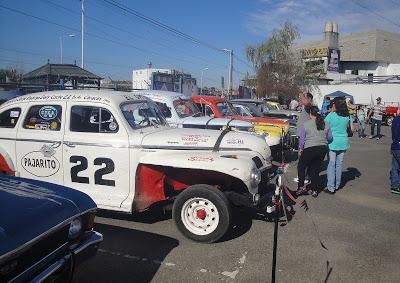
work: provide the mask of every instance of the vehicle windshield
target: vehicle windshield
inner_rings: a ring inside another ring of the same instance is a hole
[[[262,117],[264,116],[262,112],[261,112],[256,104],[250,103],[245,105],[248,110],[249,110],[253,117]]]
[[[129,124],[133,129],[137,129],[142,128],[154,126],[155,127],[164,126],[167,124],[165,119],[158,107],[154,103],[147,101],[137,101],[131,102],[123,103],[120,107],[123,114],[125,118]]]
[[[182,118],[193,116],[196,117],[201,116],[201,112],[194,103],[194,102],[188,99],[178,99],[174,101],[173,100],[173,105],[179,117]]]
[[[277,104],[273,103],[267,101],[266,103],[266,107],[267,106],[269,110],[280,110],[279,106]]]
[[[233,106],[230,102],[224,101],[225,102],[220,102],[216,103],[216,105],[218,109],[221,113],[224,116],[239,115]]]

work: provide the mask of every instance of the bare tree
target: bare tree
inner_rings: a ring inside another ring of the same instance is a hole
[[[290,98],[294,97],[300,92],[313,87],[316,83],[316,79],[315,75],[317,71],[312,65],[308,65],[303,62],[301,58],[300,52],[294,50],[292,46],[294,41],[300,38],[298,27],[290,22],[285,22],[279,30],[274,30],[270,38],[258,45],[250,46],[246,47],[246,54],[248,59],[252,64],[256,74],[255,79],[255,83],[257,87],[257,95],[260,97],[267,96],[281,96],[285,98]]]

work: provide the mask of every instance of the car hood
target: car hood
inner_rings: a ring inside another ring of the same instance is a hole
[[[189,117],[182,119],[182,123],[183,127],[185,127],[189,128],[192,126],[196,127],[201,126],[209,126],[210,128],[215,127],[222,127],[228,125],[228,124],[233,127],[246,128],[251,128],[253,127],[252,123],[246,121],[233,119],[221,118],[215,118],[203,116],[204,117]]]
[[[228,117],[240,120],[247,121],[253,123],[257,123],[274,125],[282,127],[284,127],[288,126],[288,122],[280,119],[273,119],[258,117],[246,117],[238,115],[233,115],[235,116],[226,116]]]
[[[142,140],[141,147],[145,148],[154,149],[191,150],[208,150],[212,151],[216,147],[221,150],[238,151],[255,151],[262,155],[265,159],[270,158],[270,149],[263,136],[257,135],[252,135],[244,133],[232,131],[225,132],[221,131],[185,128],[181,129],[165,128],[164,129],[156,132],[146,134]],[[220,141],[219,147],[217,141]]]
[[[25,244],[47,232],[54,227],[75,216],[97,207],[90,197],[83,193],[72,189],[57,185],[34,180],[5,176],[0,178],[0,258],[8,253],[13,251]]]

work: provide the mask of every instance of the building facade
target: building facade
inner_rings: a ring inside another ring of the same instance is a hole
[[[132,75],[132,89],[144,89],[163,90],[177,92],[182,93],[187,96],[197,95],[198,91],[197,83],[196,79],[191,76],[191,74],[184,73],[173,69],[165,69],[153,68],[150,63],[147,68],[141,69],[133,70]]]

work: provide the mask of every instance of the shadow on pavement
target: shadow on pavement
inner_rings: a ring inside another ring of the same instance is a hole
[[[140,213],[128,214],[104,210],[100,210],[97,212],[97,216],[102,217],[114,219],[121,220],[131,221],[141,223],[151,224],[162,221],[172,219],[172,214],[170,210],[164,210],[157,206],[155,206],[145,211]]]
[[[360,178],[362,174],[361,173],[357,168],[352,167],[348,167],[347,170],[342,172],[342,176],[340,189],[346,186],[347,183],[351,181],[357,179],[355,178]],[[319,191],[321,191],[325,188],[327,187],[327,174],[324,174],[320,176],[320,182]]]
[[[74,278],[74,282],[150,282],[153,278],[167,256],[173,249],[179,245],[179,241],[173,238],[142,231],[95,223],[95,230],[103,234],[104,240],[101,244],[97,255],[92,259],[84,263],[78,267]]]

